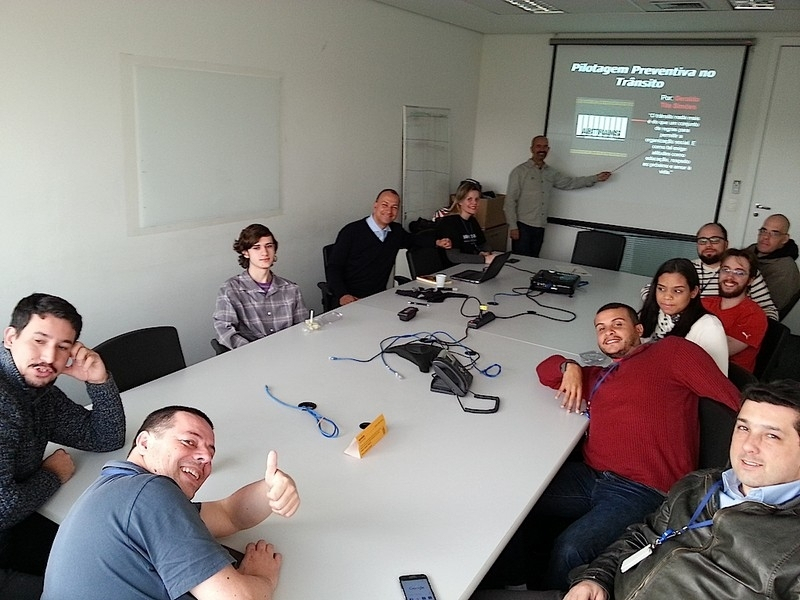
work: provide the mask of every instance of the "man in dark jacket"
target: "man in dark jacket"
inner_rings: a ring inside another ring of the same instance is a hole
[[[787,380],[765,384],[756,384],[746,389],[730,445],[730,470],[708,469],[689,474],[674,485],[661,507],[642,523],[630,526],[624,534],[587,566],[572,571],[572,586],[563,600],[650,600],[702,598],[735,598],[739,600],[800,598],[800,383]],[[562,597],[558,592],[512,592],[486,590],[475,595],[472,600],[548,600]]]
[[[331,253],[326,270],[326,278],[333,294],[339,304],[344,305],[386,289],[399,249],[419,246],[426,243],[426,238],[408,233],[400,224],[395,222],[400,206],[400,195],[392,189],[384,189],[377,196],[370,216],[348,224],[339,233]],[[436,246],[446,249],[452,247],[449,238],[435,241]]]
[[[746,248],[755,253],[758,259],[758,266],[767,284],[771,297],[779,311],[783,310],[789,303],[792,298],[800,289],[800,273],[796,261],[798,257],[798,247],[794,240],[790,238],[789,231],[790,224],[788,218],[781,214],[775,214],[767,218],[759,230],[757,243]]]
[[[43,458],[46,445],[50,442],[89,451],[110,451],[122,447],[125,436],[125,419],[120,395],[98,354],[77,341],[82,325],[81,317],[70,303],[58,297],[44,294],[34,294],[21,300],[14,309],[9,326],[5,329],[0,357],[0,597],[20,599],[40,598],[44,569],[56,526],[35,512],[74,474],[75,467],[69,454],[62,448]],[[62,373],[85,383],[93,408],[89,410],[73,402],[53,384]]]

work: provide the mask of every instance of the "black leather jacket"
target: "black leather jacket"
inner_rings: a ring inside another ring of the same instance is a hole
[[[666,542],[654,550],[653,554],[625,573],[619,573],[619,566],[625,558],[656,539],[668,528],[678,530],[687,524],[709,488],[721,478],[721,470],[705,470],[691,473],[674,485],[662,507],[648,518],[646,523],[634,525],[581,573],[578,580],[594,580],[606,589],[614,600],[681,599],[715,598],[719,599],[754,600],[800,598],[800,497],[777,507],[749,501],[720,510],[718,493],[713,496],[697,521],[713,518],[713,525],[689,531]]]

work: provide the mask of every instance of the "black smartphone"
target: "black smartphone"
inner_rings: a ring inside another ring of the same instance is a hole
[[[506,262],[510,264],[518,263],[519,261],[519,259],[515,258],[508,258]]]
[[[402,589],[405,596],[406,600],[435,600],[435,596],[431,588],[430,583],[426,575],[422,574],[414,574],[410,575],[400,576],[399,580]]]

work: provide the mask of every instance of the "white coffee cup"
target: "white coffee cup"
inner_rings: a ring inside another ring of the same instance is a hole
[[[436,282],[436,287],[439,288],[444,287],[446,282],[446,275],[441,273],[437,274],[435,278]]]

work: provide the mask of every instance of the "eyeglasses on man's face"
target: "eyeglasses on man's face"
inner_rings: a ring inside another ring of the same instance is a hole
[[[710,244],[715,245],[719,244],[725,241],[725,238],[717,236],[713,236],[711,237],[698,237],[696,241],[698,245],[706,245]]]
[[[742,278],[748,276],[748,272],[739,268],[733,269],[724,266],[720,268],[720,272],[725,275],[729,275],[733,276],[737,278]]]
[[[787,234],[776,230],[768,230],[762,227],[758,229],[758,235],[764,237],[762,236],[767,236],[773,238],[781,237]]]

